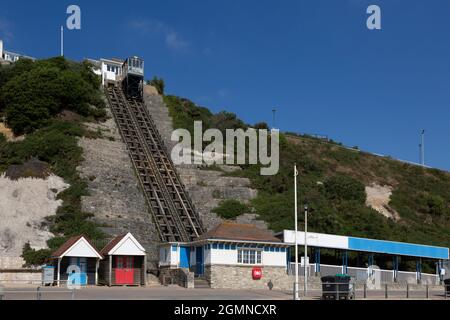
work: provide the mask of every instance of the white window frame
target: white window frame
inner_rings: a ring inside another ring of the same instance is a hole
[[[252,266],[253,265],[263,265],[263,252],[262,248],[239,247],[238,247],[237,250],[237,264],[240,265]],[[250,253],[254,253],[254,263],[251,262],[251,258],[252,254]],[[259,264],[258,261],[258,253],[260,258]],[[241,259],[238,258],[240,257]]]

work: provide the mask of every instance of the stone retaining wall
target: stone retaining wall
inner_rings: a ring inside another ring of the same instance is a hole
[[[287,273],[285,267],[262,267],[262,280],[253,280],[252,275],[253,266],[217,265],[205,266],[205,274],[206,280],[210,283],[211,288],[232,289],[270,289],[271,284],[273,290],[293,290],[293,280]]]
[[[12,270],[0,270],[0,286],[7,287],[29,286],[30,285],[39,285],[42,281],[42,271]]]
[[[194,288],[194,273],[189,271],[189,269],[179,268],[177,269],[163,268],[160,270],[159,279],[162,285],[168,285],[172,284],[187,288]]]

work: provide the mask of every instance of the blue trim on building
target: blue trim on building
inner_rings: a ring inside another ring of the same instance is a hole
[[[429,258],[438,259],[449,259],[449,248],[430,246],[413,244],[398,242],[358,238],[348,237],[348,246],[350,250],[372,252],[388,254]]]
[[[189,268],[190,266],[190,247],[180,247],[180,267],[183,268]]]

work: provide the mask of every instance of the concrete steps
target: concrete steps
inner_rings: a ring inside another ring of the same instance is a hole
[[[210,284],[209,283],[206,279],[202,278],[195,278],[194,281],[194,288],[198,289],[202,289],[210,288]]]

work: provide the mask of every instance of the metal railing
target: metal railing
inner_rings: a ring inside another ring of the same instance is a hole
[[[306,296],[302,296],[304,297],[329,300],[340,300],[373,299],[378,300],[389,299],[393,300],[408,299],[446,299],[444,300],[450,299],[450,285],[416,285],[406,284],[402,285],[394,284],[384,284],[379,290],[370,290],[366,283],[363,284],[352,281],[350,283],[346,282],[335,282],[321,283],[322,287],[321,290],[309,290]]]
[[[50,295],[53,296],[56,294],[61,296],[58,296],[58,300],[62,300],[65,297],[70,299],[67,300],[75,300],[75,289],[68,290],[61,289],[57,289],[53,290],[41,287],[41,286],[27,290],[25,289],[6,289],[0,286],[0,300],[5,300],[9,299],[14,300],[22,300],[26,299],[37,300],[43,300]]]
[[[379,278],[381,284],[400,283],[404,283],[415,284],[419,283],[431,285],[439,285],[440,281],[440,277],[438,275],[434,274],[421,273],[421,279],[419,280],[416,272],[397,271],[397,277],[395,280],[395,274],[393,270],[380,269],[356,267],[347,267],[346,273],[344,269],[341,265],[334,265],[320,264],[320,276],[333,276],[337,274],[345,273],[353,278],[357,281],[365,281],[370,277],[375,278]],[[316,264],[311,264],[307,267],[309,272],[308,277],[314,276],[318,272]],[[288,264],[288,275],[294,275],[295,263],[292,262]],[[299,277],[304,275],[304,267],[299,263]]]

